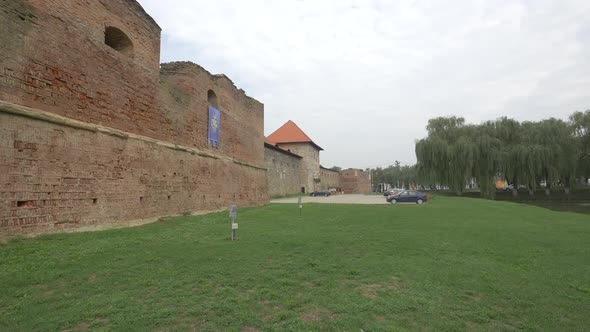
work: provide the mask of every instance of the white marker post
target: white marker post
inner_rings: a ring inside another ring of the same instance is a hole
[[[301,217],[302,209],[302,198],[300,194],[298,198],[298,202],[300,214]]]
[[[232,231],[231,235],[231,239],[233,242],[236,238],[236,230],[238,229],[238,225],[235,221],[237,217],[237,207],[234,203],[230,208],[229,216],[231,221],[231,227]]]
[[[232,223],[232,241],[236,239],[236,231],[238,228],[238,224],[236,223]]]

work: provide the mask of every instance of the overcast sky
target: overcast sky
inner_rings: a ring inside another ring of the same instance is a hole
[[[201,65],[214,74],[224,73],[249,95],[265,104],[265,136],[292,119],[319,145],[325,149],[321,154],[321,165],[362,168],[399,161],[406,163],[415,163],[414,141],[426,135],[425,127],[429,118],[448,115],[464,116],[468,122],[477,123],[505,115],[520,120],[535,120],[551,117],[566,118],[571,112],[590,108],[590,0],[479,1],[475,0],[425,1],[282,0],[224,0],[206,1],[184,0],[139,0],[146,10],[162,28],[161,62],[188,60]]]

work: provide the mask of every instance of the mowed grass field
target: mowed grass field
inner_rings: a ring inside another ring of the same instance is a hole
[[[238,211],[239,241],[229,241],[230,229],[227,212],[195,217],[179,217],[140,227],[91,233],[64,234],[12,241],[0,246],[0,331],[36,330],[200,330],[204,331],[321,330],[347,331],[408,330],[454,331],[461,330],[534,330],[581,331],[590,329],[590,216],[549,210],[520,204],[464,198],[437,197],[428,205],[305,205],[301,218],[296,205],[276,204]]]

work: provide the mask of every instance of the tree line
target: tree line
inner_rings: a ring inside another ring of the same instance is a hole
[[[553,186],[563,186],[567,193],[580,177],[587,182],[590,175],[590,111],[573,113],[567,121],[552,118],[536,122],[528,121],[521,122],[505,117],[479,124],[466,124],[463,117],[440,117],[429,120],[427,127],[428,136],[416,142],[415,150],[417,159],[416,170],[420,183],[447,186],[459,195],[463,192],[468,181],[476,180],[483,198],[494,198],[496,190],[495,183],[497,179],[506,179],[512,186],[514,196],[519,188],[526,188],[531,195],[543,183],[548,193]]]
[[[397,188],[402,188],[409,189],[415,186],[417,179],[416,165],[406,165],[402,166],[400,162],[396,160],[395,164],[384,168],[380,167],[366,170],[370,172],[374,190],[379,183],[387,183],[392,185]]]

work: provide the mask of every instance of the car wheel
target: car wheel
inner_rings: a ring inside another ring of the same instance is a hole
[[[392,204],[396,204],[397,202],[397,200],[395,199],[393,199],[389,202]]]
[[[325,194],[325,197],[328,197],[329,195],[330,194]]]
[[[418,199],[417,202],[417,204],[421,205],[422,204],[425,202],[421,199]]]
[[[317,196],[313,193],[310,195],[313,197]]]

